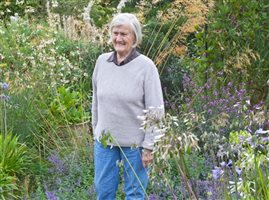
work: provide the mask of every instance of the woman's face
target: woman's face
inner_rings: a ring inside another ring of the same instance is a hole
[[[117,26],[112,28],[112,43],[114,48],[118,55],[123,56],[125,56],[129,54],[133,47],[132,46],[135,42],[135,36],[130,26],[126,24],[127,25],[123,25]]]

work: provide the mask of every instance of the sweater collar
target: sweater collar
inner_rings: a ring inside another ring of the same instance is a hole
[[[107,60],[109,62],[114,62],[114,64],[118,65],[116,66],[121,66],[126,64],[128,63],[140,55],[140,53],[135,49],[137,48],[133,48],[131,52],[122,62],[118,64],[117,61],[116,51],[115,50]]]

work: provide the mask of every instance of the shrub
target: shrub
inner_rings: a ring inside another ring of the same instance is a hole
[[[44,116],[48,116],[49,109],[56,114],[53,116],[56,123],[61,124],[64,120],[63,115],[59,115],[60,110],[55,111],[55,105],[59,109],[60,105],[64,105],[68,112],[64,114],[68,117],[67,123],[81,122],[86,120],[88,111],[90,106],[91,86],[90,75],[92,72],[96,58],[100,51],[100,48],[81,41],[73,41],[64,37],[62,34],[51,29],[44,23],[35,24],[22,19],[15,23],[9,23],[6,25],[0,22],[0,34],[1,64],[0,73],[5,75],[5,81],[11,82],[10,92],[12,96],[7,107],[7,112],[9,116],[7,122],[10,128],[20,131],[21,138],[26,140],[33,145],[34,138],[32,132],[38,135],[44,131],[42,124],[48,124]],[[72,86],[72,90],[65,90],[58,91],[62,87],[68,88]],[[66,105],[73,101],[73,105]],[[66,101],[70,96],[72,100]]]
[[[51,123],[54,123],[60,125],[65,125],[83,122],[89,120],[89,113],[86,112],[83,106],[83,102],[82,95],[80,92],[74,91],[70,88],[60,87],[58,87],[56,93],[49,106],[48,114],[48,118],[47,121],[51,119]]]
[[[1,168],[0,169],[0,195],[1,199],[5,200],[6,199],[10,199],[12,198],[16,199],[19,197],[13,193],[18,190],[18,188],[15,183],[15,177],[13,176],[7,175],[6,172],[5,174]]]
[[[1,186],[1,190],[2,188],[1,194],[4,198],[8,198],[13,195],[17,197],[21,195],[22,191],[21,184],[24,180],[27,175],[31,175],[33,173],[32,168],[33,164],[32,163],[34,159],[33,154],[30,153],[30,149],[28,149],[26,145],[18,142],[17,136],[10,133],[6,135],[2,133],[0,136],[0,164]]]

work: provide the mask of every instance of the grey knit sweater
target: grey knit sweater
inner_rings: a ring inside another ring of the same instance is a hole
[[[148,149],[153,149],[154,141],[154,133],[149,134],[145,131],[140,129],[141,125],[141,120],[137,117],[145,114],[142,111],[151,107],[158,107],[163,105],[163,96],[158,71],[152,60],[141,54],[131,61],[121,66],[117,66],[114,62],[109,62],[108,59],[112,54],[112,52],[100,55],[97,59],[92,79],[93,83],[92,116],[92,124],[95,139],[99,140],[102,134],[109,132],[120,146],[126,147],[137,146],[141,146]],[[159,117],[161,118],[164,112],[161,112]]]

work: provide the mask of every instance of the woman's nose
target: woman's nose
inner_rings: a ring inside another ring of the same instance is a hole
[[[122,37],[119,33],[119,35],[116,35],[115,38],[116,41],[122,41]]]

